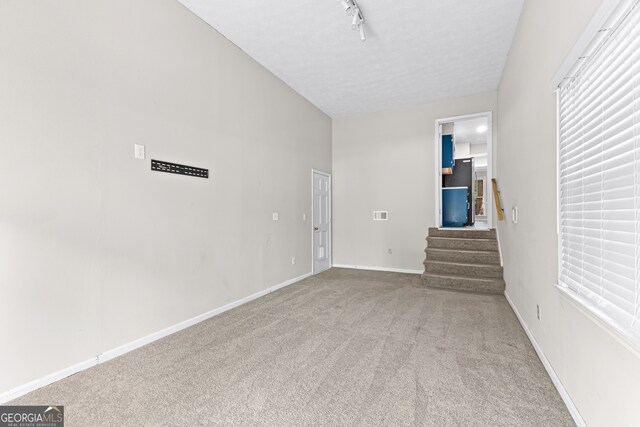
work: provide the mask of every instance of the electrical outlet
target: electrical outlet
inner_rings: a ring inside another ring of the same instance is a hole
[[[540,309],[539,305],[536,305],[537,313],[537,319],[540,320]]]
[[[272,216],[273,220],[274,221],[278,221],[279,219],[279,213],[277,212],[273,212]]]
[[[137,159],[145,159],[145,146],[143,145],[138,144],[134,144],[134,157]]]
[[[296,264],[296,258],[295,256],[291,258],[291,264],[294,265]]]

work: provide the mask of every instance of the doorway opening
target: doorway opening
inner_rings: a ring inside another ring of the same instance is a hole
[[[489,190],[492,177],[492,112],[485,112],[476,114],[445,118],[436,120],[435,143],[435,163],[436,173],[435,194],[436,226],[440,228],[462,228],[485,229],[492,228],[492,194]]]
[[[331,268],[332,264],[331,206],[331,175],[322,171],[312,170],[312,274],[316,274]]]

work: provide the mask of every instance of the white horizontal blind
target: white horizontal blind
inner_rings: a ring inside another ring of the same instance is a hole
[[[559,104],[559,214],[560,249],[559,285],[608,323],[636,344],[640,344],[640,8],[638,0],[623,1],[605,28],[600,31],[590,47],[558,88]]]

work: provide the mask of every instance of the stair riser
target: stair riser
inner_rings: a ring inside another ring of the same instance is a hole
[[[471,253],[459,252],[455,250],[445,251],[437,251],[426,248],[426,257],[427,261],[433,260],[436,261],[460,262],[467,263],[486,264],[495,265],[500,265],[500,258],[498,252],[481,252]]]
[[[468,250],[474,250],[497,251],[497,242],[494,240],[484,241],[486,240],[466,240],[444,239],[434,239],[427,237],[428,247],[435,248],[449,249]]]
[[[430,228],[428,233],[429,237],[440,237],[463,238],[496,239],[496,233],[495,229],[488,230],[484,231],[472,230],[444,230],[436,228]]]
[[[479,281],[469,278],[470,279],[425,276],[424,276],[422,278],[424,286],[429,287],[438,288],[461,291],[466,291],[487,293],[496,294],[503,294],[505,288],[504,281],[500,279],[491,282],[483,281]]]
[[[498,266],[489,266],[479,265],[475,266],[454,264],[447,264],[427,261],[425,264],[425,272],[437,274],[448,274],[462,276],[491,278],[502,279],[502,268]]]

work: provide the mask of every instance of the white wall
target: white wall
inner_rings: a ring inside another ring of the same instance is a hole
[[[526,1],[499,91],[499,115],[498,180],[504,205],[507,212],[516,204],[519,208],[518,225],[503,221],[499,227],[508,293],[584,419],[589,426],[640,426],[638,403],[640,392],[640,359],[637,353],[628,349],[590,315],[585,313],[564,297],[554,287],[557,275],[556,194],[556,134],[555,97],[549,86],[551,78],[571,49],[600,3],[596,0],[569,0],[561,2],[550,0]],[[536,319],[536,304],[540,304],[541,320]]]
[[[455,159],[467,158],[470,157],[470,143],[460,142],[454,142],[455,146],[455,151],[454,155]]]
[[[470,147],[470,155],[477,154],[486,154],[488,151],[488,146],[485,142],[484,144],[471,144]]]
[[[333,202],[334,264],[404,269],[419,271],[423,270],[425,239],[428,227],[435,225],[434,211],[435,193],[434,160],[435,152],[434,132],[436,119],[488,111],[496,111],[497,93],[488,93],[475,96],[437,102],[417,107],[337,119],[333,120]],[[372,221],[372,210],[389,210],[389,221]]]
[[[325,115],[174,0],[113,0],[100,2],[79,0],[0,1],[0,265],[0,393],[148,334],[311,271],[310,224],[301,220],[303,212],[310,216],[310,168],[331,171],[331,119]],[[210,168],[209,180],[151,172],[149,158]],[[146,144],[148,160],[133,159],[133,143]],[[272,222],[271,212],[280,212],[280,221]]]
[[[442,126],[442,134],[445,135],[450,135],[455,133],[455,123],[453,122],[449,122],[447,123],[443,123]]]
[[[476,168],[486,168],[488,165],[487,159],[487,155],[472,155],[475,159],[475,163],[474,163]]]

